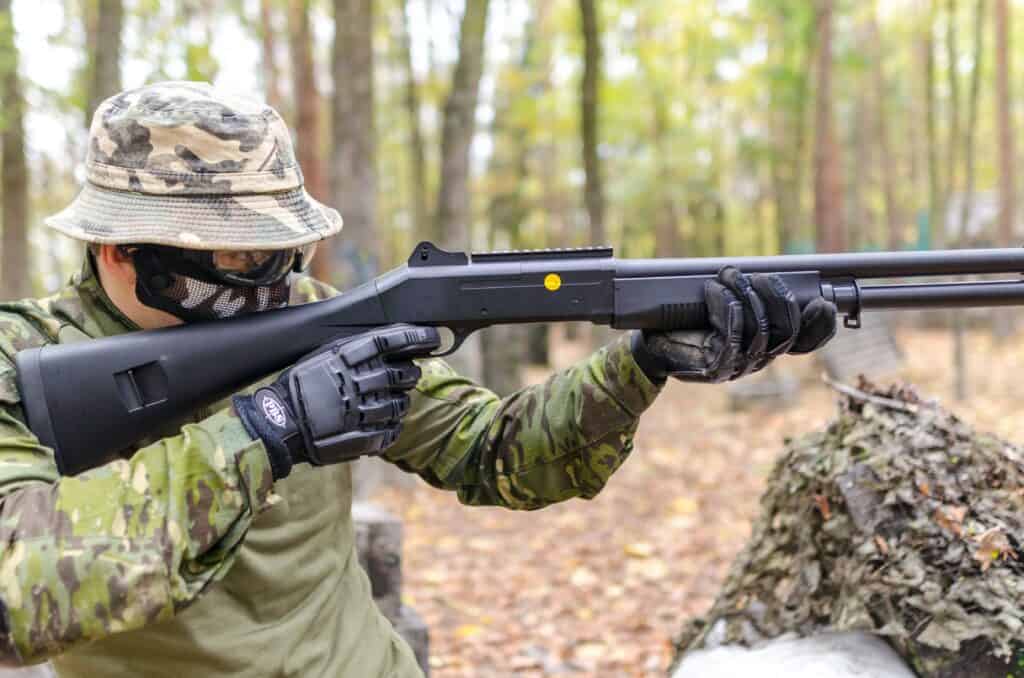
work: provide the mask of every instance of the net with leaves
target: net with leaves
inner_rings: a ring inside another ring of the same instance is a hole
[[[1024,677],[1024,559],[1024,452],[1020,447],[974,431],[959,419],[905,387],[881,389],[862,381],[857,389],[836,384],[843,394],[837,418],[822,431],[791,440],[771,475],[750,540],[733,564],[722,590],[706,618],[690,623],[676,642],[679,651],[730,644],[749,645],[792,632],[804,637],[826,630],[866,630],[887,638],[921,677]]]

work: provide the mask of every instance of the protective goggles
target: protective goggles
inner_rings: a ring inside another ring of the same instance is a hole
[[[307,269],[316,249],[316,242],[295,248],[283,250],[195,250],[156,245],[120,246],[121,251],[133,257],[141,254],[159,264],[160,268],[168,272],[191,277],[215,284],[245,287],[259,287],[272,285],[280,281],[291,272],[301,272]]]

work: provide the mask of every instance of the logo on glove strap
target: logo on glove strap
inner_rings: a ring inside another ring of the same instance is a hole
[[[283,404],[270,394],[263,394],[260,404],[263,411],[269,421],[278,427],[282,428],[286,427],[287,420]]]

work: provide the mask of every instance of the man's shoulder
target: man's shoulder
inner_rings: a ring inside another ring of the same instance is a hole
[[[0,302],[0,353],[9,359],[13,359],[14,354],[23,349],[37,347],[54,341],[60,326],[60,322],[50,309],[51,298],[44,299],[25,299],[8,302]]]
[[[16,377],[14,358],[18,351],[53,343],[59,323],[49,310],[48,299],[24,299],[10,302],[0,302],[0,404],[13,404],[20,400]]]

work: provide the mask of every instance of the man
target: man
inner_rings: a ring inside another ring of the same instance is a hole
[[[329,344],[264,385],[197,413],[193,421],[126,452],[125,458],[68,478],[58,475],[53,457],[25,425],[12,361],[17,350],[308,302],[334,293],[321,284],[294,274],[308,264],[311,245],[341,230],[340,216],[306,195],[285,125],[273,109],[194,83],[172,82],[121,93],[103,103],[93,119],[84,190],[72,205],[46,223],[90,244],[82,273],[54,297],[0,305],[0,449],[0,658],[9,665],[53,659],[60,676],[269,675],[377,677],[420,675],[410,651],[373,605],[368,584],[353,552],[350,468],[341,461],[372,452],[473,504],[531,510],[576,496],[592,498],[630,452],[638,417],[651,403],[669,374],[693,381],[722,381],[758,370],[781,353],[813,351],[835,331],[835,308],[822,301],[800,310],[781,280],[726,270],[706,290],[713,332],[626,335],[568,370],[503,399],[459,376],[439,359],[411,363],[409,349],[421,350],[437,339],[427,328],[385,328],[347,342]]]

